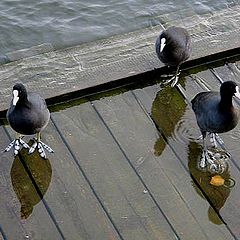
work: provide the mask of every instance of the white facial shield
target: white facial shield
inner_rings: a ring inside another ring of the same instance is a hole
[[[15,107],[19,99],[18,94],[20,93],[16,90],[13,90],[13,104]]]

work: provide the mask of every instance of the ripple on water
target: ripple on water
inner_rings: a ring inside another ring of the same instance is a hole
[[[181,119],[178,122],[175,127],[174,132],[172,137],[177,141],[186,145],[190,142],[202,142],[202,140],[200,138],[201,134],[196,122],[196,120],[193,112],[191,108],[189,107],[187,107],[185,112]]]
[[[94,0],[90,1],[68,0],[49,0],[31,1],[24,0],[18,1],[0,0],[0,29],[2,36],[0,47],[0,53],[2,54],[22,48],[27,48],[36,45],[48,42],[57,47],[63,47],[84,42],[91,41],[108,36],[131,31],[158,24],[161,22],[172,22],[172,19],[181,21],[186,17],[195,16],[195,19],[199,19],[198,23],[204,21],[197,16],[201,16],[213,13],[218,10],[227,9],[229,5],[238,4],[228,0],[215,0],[211,1],[199,0],[173,0],[175,1],[151,0],[147,1],[141,0],[118,0],[104,1]]]

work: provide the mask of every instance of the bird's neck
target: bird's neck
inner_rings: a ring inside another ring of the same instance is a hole
[[[233,106],[232,101],[232,97],[230,96],[225,96],[227,97],[222,96],[219,104],[220,105],[220,109],[224,111],[226,110],[226,111],[232,108]]]
[[[23,98],[25,99],[19,99],[18,104],[17,102],[16,108],[22,107],[23,106],[29,108],[31,107],[31,105],[27,98]]]

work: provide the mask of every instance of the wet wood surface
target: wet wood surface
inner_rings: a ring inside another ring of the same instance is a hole
[[[110,133],[90,103],[87,103],[76,107],[66,110],[64,114],[58,113],[52,115],[52,119],[59,128],[63,136],[66,140],[75,156],[77,161],[92,183],[96,192],[99,196],[100,200],[109,213],[123,239],[155,239],[157,236],[168,239],[175,239],[175,233],[170,226],[162,213],[148,194],[144,194],[145,187],[133,170],[129,166],[126,157],[122,152],[118,145],[114,142]]]
[[[213,89],[218,91],[222,80],[234,80],[240,84],[239,62],[230,62],[223,65],[196,70],[192,69],[182,75],[179,84],[173,89],[160,82],[151,86],[117,92],[113,96],[91,97],[81,104],[74,103],[69,107],[51,113],[51,120],[43,135],[43,141],[47,143],[55,150],[55,154],[48,154],[48,160],[42,160],[37,153],[30,155],[23,149],[15,159],[10,152],[1,154],[0,186],[1,192],[0,210],[1,214],[0,231],[4,239],[50,239],[89,239],[147,239],[151,240],[166,239],[240,239],[239,182],[240,161],[239,138],[240,127],[238,125],[232,132],[221,135],[226,148],[232,155],[228,171],[222,175],[225,179],[234,178],[237,184],[231,189],[209,185],[212,174],[198,170],[197,163],[202,150],[195,118],[189,102],[198,92]],[[0,126],[0,143],[2,150],[14,135],[9,126]]]
[[[32,217],[27,220],[21,218],[21,206],[20,202],[15,193],[13,189],[12,183],[11,172],[12,164],[14,159],[12,155],[5,154],[1,154],[1,162],[0,160],[1,168],[1,195],[0,193],[1,202],[0,200],[1,205],[0,209],[1,213],[1,220],[0,224],[6,238],[7,239],[25,239],[29,238],[42,239],[46,238],[47,239],[49,235],[52,235],[54,239],[61,239],[59,232],[48,213],[48,212],[43,203],[44,202],[39,202],[38,207],[33,213]],[[2,126],[1,129],[1,147],[7,146],[10,140]],[[26,171],[22,170],[19,174],[23,176],[29,177]],[[24,182],[21,181],[20,177],[19,182],[20,185],[18,189],[22,189]],[[29,184],[33,185],[32,181],[29,178]],[[17,156],[17,161],[21,161],[20,160]]]
[[[52,178],[48,179],[49,183],[45,183],[50,185],[47,190],[48,194],[42,193],[44,197],[43,201],[38,191],[45,182],[37,180],[37,176],[41,170],[45,180],[46,178],[48,169],[39,169],[39,161],[44,162],[53,160],[42,160],[37,153],[34,157],[29,155],[23,150],[20,155],[21,163],[24,167],[18,170],[18,178],[14,181],[19,183],[16,188],[21,194],[14,193],[20,198],[15,200],[15,204],[19,203],[25,203],[29,207],[33,207],[33,214],[30,213],[25,222],[21,216],[19,204],[15,208],[15,221],[20,223],[29,222],[29,219],[34,221],[33,224],[26,229],[26,235],[31,239],[49,239],[49,235],[53,239],[120,239],[110,221],[96,199],[89,185],[85,181],[83,176],[76,167],[67,147],[62,143],[61,138],[54,126],[50,123],[48,130],[45,134],[45,138],[51,140],[52,147],[56,149],[54,157],[57,161],[55,166],[50,162],[53,174]],[[22,184],[24,175],[30,175],[29,184],[33,183],[35,192],[24,192]],[[12,175],[5,171],[9,182],[7,187],[12,185],[14,180]],[[8,234],[18,234],[17,231],[10,231],[6,233],[7,239],[19,239]],[[4,162],[12,163],[12,156],[4,153],[7,157]],[[9,226],[12,230],[14,224],[10,224],[5,217],[4,219]],[[33,200],[36,196],[41,199],[35,203]],[[34,165],[28,166],[31,159]],[[23,233],[18,235],[25,239]],[[6,147],[7,140],[3,143]],[[1,196],[8,200],[2,193]],[[53,225],[53,230],[50,229],[51,225]],[[10,191],[13,196],[14,191]],[[39,210],[38,205],[42,206]],[[29,173],[25,173],[28,169]],[[0,209],[6,209],[4,207]],[[2,229],[7,230],[7,228]]]
[[[218,91],[222,81],[233,80],[240,84],[240,61],[229,62],[226,58],[239,53],[240,5],[233,5],[214,14],[207,14],[201,19],[189,9],[182,10],[182,14],[187,17],[179,22],[178,14],[168,14],[161,16],[165,24],[85,44],[71,48],[54,51],[49,44],[8,54],[3,60],[10,63],[0,65],[0,102],[0,114],[7,109],[11,96],[12,85],[19,81],[23,82],[29,90],[38,92],[51,103],[73,97],[88,96],[84,99],[53,108],[49,124],[43,133],[43,140],[55,150],[55,154],[48,154],[48,160],[42,160],[37,153],[30,155],[23,149],[16,158],[10,153],[0,153],[0,240],[28,239],[111,240],[214,239],[225,240],[240,239],[240,190],[239,182],[240,160],[240,125],[231,132],[221,135],[226,150],[231,153],[229,168],[222,176],[226,179],[232,178],[237,182],[233,188],[217,187],[210,185],[211,174],[198,170],[197,163],[202,151],[199,131],[189,101],[199,92],[209,89]],[[173,89],[163,84],[159,79],[163,66],[157,58],[154,49],[155,38],[162,29],[171,25],[182,25],[188,29],[193,39],[193,50],[192,57],[183,69],[198,64],[223,58],[224,62],[214,65],[205,66],[184,71],[178,85]],[[89,96],[88,94],[128,84],[131,76],[138,76],[133,81],[145,82],[145,73],[156,69],[157,83],[132,89],[128,87],[115,92],[99,96]],[[4,149],[14,136],[14,132],[1,120],[0,133],[0,149]],[[26,137],[27,143],[30,138]]]

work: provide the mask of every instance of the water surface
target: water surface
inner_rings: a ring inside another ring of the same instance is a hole
[[[108,36],[131,31],[159,24],[164,24],[164,15],[171,14],[181,21],[185,17],[191,15],[201,16],[207,14],[213,14],[234,5],[239,4],[239,0],[214,0],[210,1],[202,0],[176,0],[172,1],[154,0],[112,0],[104,1],[94,0],[90,1],[66,0],[43,0],[39,1],[35,0],[2,0],[0,3],[0,30],[1,34],[0,49],[1,54],[20,49],[48,42],[53,44],[57,48],[61,48],[72,45],[91,41]]]

